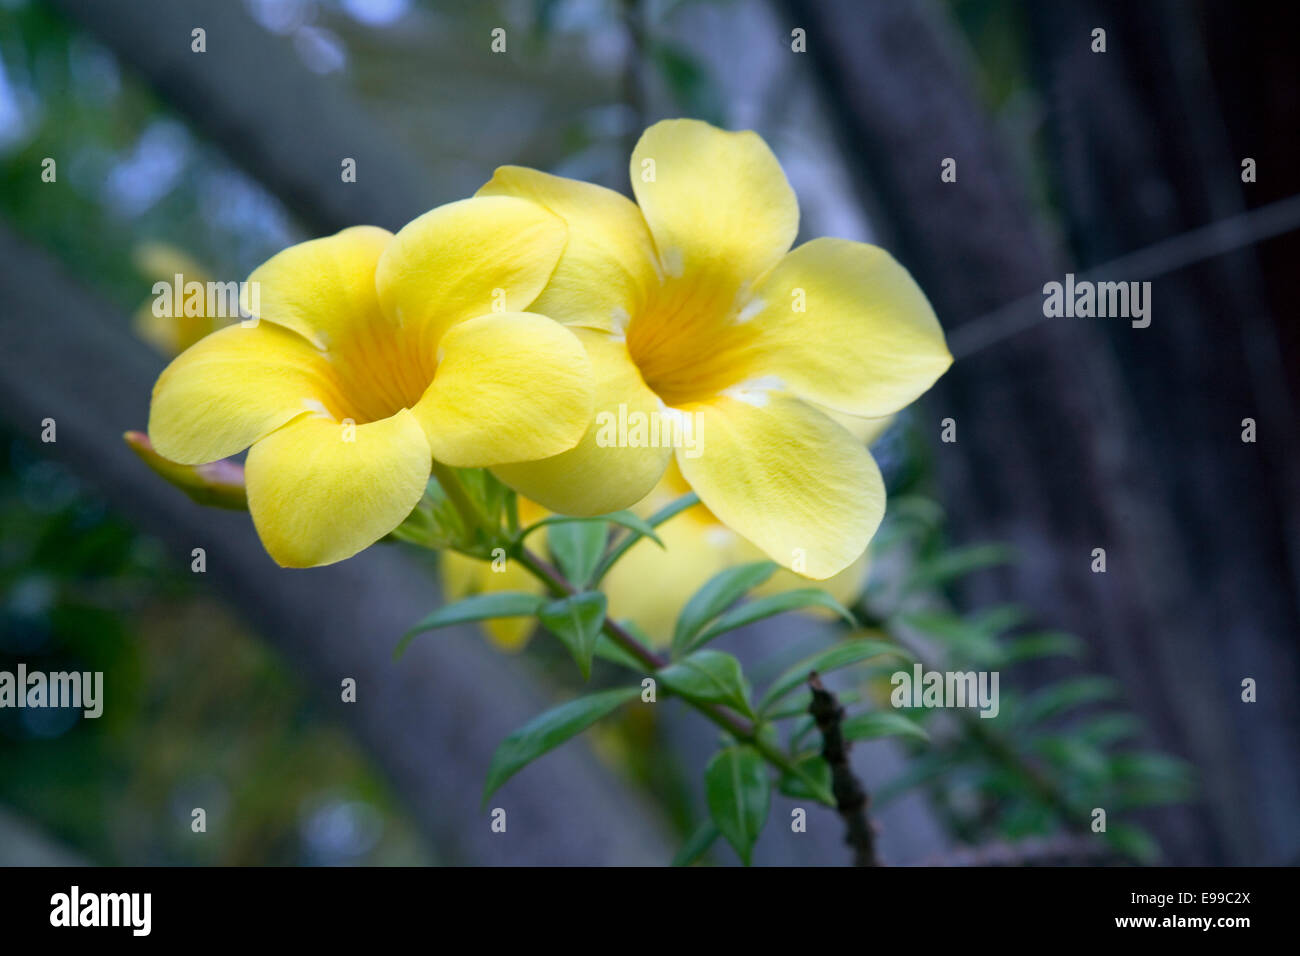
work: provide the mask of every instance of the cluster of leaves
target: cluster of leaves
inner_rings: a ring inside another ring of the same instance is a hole
[[[975,845],[1050,835],[1091,833],[1098,808],[1106,812],[1104,837],[1114,855],[1147,863],[1159,858],[1159,846],[1132,817],[1140,808],[1187,801],[1195,788],[1190,766],[1171,755],[1138,749],[1143,724],[1118,703],[1120,688],[1116,680],[1083,671],[1084,643],[1072,634],[1032,629],[1028,611],[1017,605],[996,605],[964,616],[952,611],[951,595],[965,576],[1017,560],[1013,550],[993,543],[953,549],[944,538],[942,509],[926,498],[914,497],[892,502],[892,523],[876,545],[885,561],[890,551],[900,552],[893,564],[905,569],[892,586],[874,589],[859,610],[912,650],[927,670],[950,672],[996,671],[1003,677],[997,719],[984,719],[973,711],[919,710],[915,716],[931,733],[931,742],[902,775],[875,794],[879,806],[915,787],[923,787],[957,838]]]
[[[699,501],[688,493],[645,520],[627,511],[595,518],[550,517],[514,532],[508,492],[501,509],[507,525],[498,536],[489,528],[463,544],[462,550],[482,558],[498,549],[536,572],[552,591],[550,598],[518,591],[477,594],[436,609],[403,637],[398,654],[420,633],[457,624],[505,617],[532,616],[565,646],[585,680],[590,678],[593,659],[604,659],[640,676],[637,684],[610,687],[572,699],[538,716],[504,740],[493,757],[484,790],[484,802],[519,769],[633,701],[655,702],[660,692],[686,701],[722,727],[731,742],[717,753],[705,770],[704,788],[710,817],[688,840],[676,862],[691,863],[722,835],[746,863],[767,817],[771,788],[833,806],[829,769],[815,744],[809,744],[808,692],[801,690],[811,673],[827,673],[907,654],[886,639],[857,634],[796,663],[772,679],[757,697],[739,659],[708,645],[726,633],[785,612],[814,608],[832,611],[852,626],[855,617],[822,589],[811,587],[752,597],[777,569],[769,560],[739,565],[718,573],[694,594],[679,613],[668,655],[653,654],[633,621],[609,622],[600,581],[633,544],[646,537],[661,545],[654,528]],[[888,712],[866,712],[847,720],[844,730],[847,740],[900,735],[923,739],[925,732],[913,720]],[[480,473],[459,473],[454,477],[472,507],[481,508],[498,499]],[[528,537],[544,526],[552,567],[526,550]],[[787,747],[780,746],[778,725],[796,722]],[[467,528],[472,522],[449,518],[443,524]],[[436,513],[448,496],[444,492],[432,506]]]
[[[891,737],[910,749],[914,758],[904,773],[875,795],[876,806],[922,786],[957,837],[972,844],[1062,833],[1087,836],[1097,807],[1109,815],[1104,836],[1113,854],[1148,862],[1158,854],[1154,842],[1130,817],[1135,808],[1188,799],[1192,789],[1188,768],[1174,757],[1128,748],[1141,729],[1137,719],[1119,708],[1096,710],[1118,696],[1115,681],[1059,668],[1043,680],[1042,665],[1078,661],[1083,644],[1068,634],[1026,630],[1027,613],[1017,606],[997,606],[964,617],[953,612],[949,599],[954,585],[969,574],[1014,560],[1013,551],[999,544],[952,549],[942,535],[942,511],[931,500],[913,494],[897,501],[875,548],[881,572],[854,615],[818,587],[754,596],[777,568],[770,561],[734,566],[711,578],[682,608],[667,656],[652,653],[633,621],[610,622],[600,580],[630,547],[644,537],[660,543],[654,528],[698,501],[688,494],[646,520],[628,512],[583,519],[554,516],[519,529],[512,497],[481,472],[456,474],[458,497],[487,519],[476,528],[439,492],[429,506],[464,551],[486,559],[494,553],[525,564],[549,587],[550,597],[516,591],[479,594],[435,610],[405,636],[398,652],[418,634],[455,624],[512,616],[532,616],[563,645],[587,681],[598,658],[636,674],[637,684],[615,681],[544,712],[504,740],[494,756],[484,788],[485,803],[507,780],[536,759],[635,701],[654,702],[659,694],[682,699],[722,728],[724,744],[705,769],[703,784],[708,817],[692,831],[674,862],[693,863],[722,836],[747,864],[768,815],[772,789],[834,807],[830,773],[810,710],[809,674],[853,670],[857,683],[839,692],[839,702],[852,708],[841,725],[846,742]],[[726,633],[775,615],[808,608],[830,609],[844,622],[839,639],[779,672],[757,694],[738,657],[707,645]],[[973,710],[893,707],[889,675],[916,663],[935,671],[1011,671],[1034,691],[1002,690],[997,720],[986,720]],[[548,556],[528,552],[528,538],[545,526]]]

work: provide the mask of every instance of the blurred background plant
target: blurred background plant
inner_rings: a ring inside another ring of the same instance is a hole
[[[4,454],[0,480],[0,664],[104,669],[114,703],[99,722],[0,710],[0,801],[10,827],[49,849],[105,863],[310,863],[550,860],[664,862],[707,818],[701,776],[714,748],[698,724],[629,708],[589,734],[602,767],[554,754],[503,788],[507,806],[526,808],[528,848],[496,849],[476,805],[492,750],[512,726],[511,688],[538,688],[524,715],[584,689],[562,645],[539,640],[519,659],[479,656],[477,635],[437,636],[382,686],[339,715],[336,674],[386,653],[427,595],[374,559],[314,580],[321,616],[249,603],[278,589],[268,565],[199,577],[189,572],[189,549],[215,522],[208,510],[176,511],[116,436],[143,425],[157,354],[184,343],[131,325],[158,272],[141,251],[168,247],[214,278],[239,279],[284,245],[361,220],[394,227],[427,207],[472,193],[499,163],[516,162],[625,189],[629,146],[649,120],[679,114],[761,131],[779,154],[799,195],[808,232],[886,242],[929,292],[959,354],[952,375],[876,445],[892,495],[858,619],[941,669],[1002,669],[1002,715],[991,722],[938,711],[913,715],[931,738],[864,740],[854,751],[890,862],[1151,860],[1284,863],[1300,853],[1300,710],[1284,689],[1298,685],[1295,478],[1296,329],[1280,321],[1296,223],[1270,206],[1296,194],[1296,80],[1283,25],[1223,3],[1130,7],[1098,0],[1066,13],[998,0],[898,3],[558,0],[467,4],[398,0],[141,1],[111,13],[92,0],[0,0],[0,273],[7,296],[0,364]],[[1126,326],[1031,329],[1041,282],[1260,209],[1273,218],[1238,220],[1231,240],[1176,246],[1113,277],[1152,278],[1167,321],[1131,336]],[[845,635],[833,622],[784,617],[721,639],[760,684]],[[791,841],[779,817],[803,798],[777,796],[755,862],[846,862],[838,822]],[[400,624],[369,612],[377,634],[333,635],[322,621],[357,593],[339,584],[378,586]],[[884,671],[863,668],[827,678],[852,715],[885,701]],[[1095,805],[1109,809],[1107,849],[1055,839]],[[382,719],[417,700],[443,718],[402,736]],[[615,811],[630,794],[662,808],[662,821],[632,823]],[[48,314],[21,297],[48,262],[63,277],[40,292]],[[814,750],[818,734],[793,713],[781,743]],[[579,809],[540,765],[551,759],[592,805]],[[188,809],[202,804],[218,840],[192,840]],[[1084,59],[1096,22],[1110,30],[1108,60]],[[939,181],[940,159],[958,156],[960,192]],[[1257,706],[1239,702],[1243,676],[1270,688]],[[1260,160],[1259,188],[1242,190],[1242,155]],[[60,442],[43,445],[37,422],[58,411]],[[1242,445],[1239,421],[1259,420],[1262,445]],[[340,185],[340,157],[358,157],[358,183]],[[1106,546],[1113,570],[1091,575],[1089,554]],[[937,441],[942,417],[958,421],[960,442]],[[794,27],[808,31],[809,55],[790,56]],[[44,157],[58,158],[58,185],[39,180]],[[207,29],[207,54],[189,50],[194,26]],[[507,53],[489,52],[495,27],[507,32]],[[1000,309],[1029,295],[1028,315]],[[68,400],[54,409],[42,378]]]

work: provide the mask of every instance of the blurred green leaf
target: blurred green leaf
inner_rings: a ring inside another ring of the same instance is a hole
[[[770,801],[770,779],[764,759],[754,747],[741,745],[727,748],[715,755],[705,770],[706,801],[713,821],[747,867],[751,863],[753,846],[767,818]]]
[[[1023,725],[1037,724],[1079,706],[1115,698],[1119,692],[1119,683],[1111,678],[1096,676],[1084,676],[1063,681],[1047,687],[1033,695],[1017,713],[1017,721]]]
[[[691,834],[671,862],[670,866],[679,867],[690,866],[706,853],[721,833],[714,822],[710,819],[702,822]]]
[[[715,575],[692,596],[679,614],[672,643],[673,654],[685,652],[699,632],[718,616],[751,590],[768,580],[778,567],[770,560],[730,567]]]
[[[701,701],[722,704],[732,707],[752,717],[752,710],[749,702],[750,690],[739,661],[733,655],[713,650],[700,650],[659,671],[657,677],[673,692]]]
[[[811,672],[824,674],[887,654],[910,659],[909,654],[898,645],[884,641],[864,638],[850,638],[837,643],[804,659],[786,670],[772,683],[759,702],[759,710],[762,714],[774,703],[805,682]]]
[[[437,609],[423,619],[404,635],[394,651],[394,657],[400,657],[414,637],[427,631],[462,623],[500,618],[537,615],[546,601],[541,596],[519,592],[495,592],[472,596]]]
[[[845,739],[850,741],[872,739],[890,736],[907,736],[922,740],[929,740],[929,733],[914,721],[900,714],[885,712],[867,712],[850,717],[842,722],[842,732]]]
[[[631,533],[625,536],[613,546],[601,561],[592,577],[593,583],[598,583],[623,555],[643,537],[645,534],[632,529]],[[688,492],[652,514],[646,523],[652,530],[678,514],[699,503],[698,496],[693,492]],[[662,548],[662,542],[655,538]]]
[[[606,611],[606,596],[598,592],[585,592],[548,603],[542,607],[538,615],[541,623],[564,643],[577,662],[584,679],[590,678],[591,663],[597,640],[601,633]]]
[[[545,712],[506,738],[494,753],[488,772],[483,795],[484,804],[497,789],[527,764],[575,736],[619,707],[637,697],[640,692],[638,687],[609,690],[577,698]]]
[[[909,586],[914,589],[939,587],[978,571],[1015,562],[1017,556],[1014,547],[999,543],[986,543],[950,550],[919,564],[912,573]]]
[[[832,773],[829,764],[819,753],[810,753],[797,758],[795,765],[801,774],[782,774],[778,783],[778,788],[783,794],[798,799],[824,799],[824,795],[832,792]]]
[[[699,636],[688,643],[688,649],[703,645],[723,634],[763,619],[790,611],[816,607],[832,611],[840,616],[853,627],[857,623],[853,615],[825,591],[819,588],[803,588],[766,596],[748,601],[721,616]]]
[[[608,534],[606,521],[602,518],[569,521],[552,526],[548,532],[547,541],[551,553],[570,582],[580,590],[586,587],[603,554]]]

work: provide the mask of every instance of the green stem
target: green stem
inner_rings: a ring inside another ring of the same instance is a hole
[[[784,753],[761,737],[755,725],[721,706],[682,697],[685,702],[739,742],[752,746],[771,764],[783,773],[799,778],[819,800],[829,806],[836,805],[833,796],[824,792],[824,788],[801,769]],[[520,544],[515,553],[516,560],[546,586],[554,597],[565,597],[576,593],[576,589],[559,570]],[[651,670],[658,670],[670,663],[667,659],[651,650],[628,631],[607,617],[603,625],[603,631],[613,642]]]
[[[723,707],[682,697],[691,706],[739,742],[752,746],[770,763],[782,772],[800,778],[818,800],[829,806],[835,806],[834,797],[798,767],[791,758],[761,737],[756,726]],[[499,529],[488,526],[452,470],[435,460],[431,471],[469,529],[481,532],[489,542],[500,536]],[[513,556],[556,597],[565,597],[577,593],[575,586],[557,569],[519,543],[513,547]],[[607,617],[602,628],[610,640],[652,671],[657,671],[668,664],[668,660],[652,651],[625,629]]]

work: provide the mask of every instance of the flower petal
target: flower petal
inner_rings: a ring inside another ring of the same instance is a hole
[[[942,330],[928,300],[906,270],[882,248],[840,239],[815,239],[790,252],[756,288],[753,301],[761,306],[750,321],[755,333],[755,365],[784,382],[794,394],[842,412],[866,417],[884,417],[915,401],[952,363]],[[807,311],[795,311],[796,304],[803,304]]]
[[[313,567],[341,561],[365,549],[398,526],[422,498],[430,473],[430,452],[422,430],[413,413],[405,409],[384,420],[350,427],[320,416],[309,416],[288,425],[257,442],[248,453],[245,470],[249,509],[264,546],[276,563],[286,567]]]
[[[665,275],[675,277],[700,273],[730,277],[732,290],[758,277],[777,262],[793,243],[798,227],[798,202],[775,156],[761,138],[753,131],[727,132],[697,120],[681,119],[658,122],[645,131],[634,150],[630,167],[633,189],[656,244]]]
[[[656,247],[637,205],[619,193],[600,186],[515,166],[498,167],[492,179],[479,190],[478,195],[515,196],[536,202],[567,222],[569,240],[547,286],[530,309],[565,323],[618,332],[644,306],[650,289],[659,282],[654,268]]]
[[[252,327],[232,326],[213,333],[186,350],[168,365],[154,385],[148,431],[155,449],[166,458],[182,464],[207,463],[238,453],[254,442],[307,411],[337,408],[340,400],[333,373],[323,356],[299,335],[269,322]]]
[[[381,254],[393,237],[387,230],[369,225],[344,229],[337,234],[300,243],[280,252],[251,273],[240,303],[251,314],[296,331],[322,351],[345,352],[351,338],[371,328],[388,324],[379,306],[374,274]]]
[[[568,451],[542,460],[496,467],[493,473],[523,495],[561,514],[583,516],[605,514],[633,505],[653,489],[671,458],[671,447],[634,447],[618,441],[617,426],[622,406],[626,420],[635,421],[634,415],[649,416],[661,414],[661,403],[645,385],[629,357],[625,341],[595,330],[574,328],[590,359],[594,380],[595,411],[580,442]]]
[[[547,283],[565,246],[567,233],[564,221],[536,203],[512,197],[492,196],[467,199],[437,207],[402,227],[380,259],[376,279],[383,308],[415,339],[418,349],[433,355],[444,332],[455,323],[488,313],[527,310]]]
[[[431,385],[413,409],[425,431],[434,459],[455,467],[483,467],[549,457],[576,446],[591,421],[593,390],[591,365],[580,341],[570,330],[545,316],[523,312],[486,314],[456,324],[441,340],[438,370]]]
[[[665,549],[645,537],[633,545],[608,572],[601,585],[608,598],[608,614],[614,620],[631,620],[650,637],[655,647],[665,647],[671,642],[676,620],[689,598],[718,572],[737,562],[734,553],[739,538],[715,520],[704,507],[698,505],[675,516],[656,529]]]
[[[845,569],[862,554],[884,515],[885,493],[880,471],[862,444],[839,425],[805,403],[780,393],[758,393],[748,402],[724,395],[686,410],[698,414],[703,453],[694,459],[678,450],[677,461],[685,478],[717,518],[753,543],[775,561],[810,578],[823,580]]]

